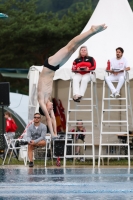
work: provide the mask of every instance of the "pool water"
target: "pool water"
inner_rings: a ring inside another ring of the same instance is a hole
[[[54,169],[32,168],[19,168],[15,169],[9,168],[0,168],[0,200],[39,200],[72,200],[107,200],[128,200],[133,199],[133,169],[119,169],[113,168],[99,169],[77,168],[58,168]]]

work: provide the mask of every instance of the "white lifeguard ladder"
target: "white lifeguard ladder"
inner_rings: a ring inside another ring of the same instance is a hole
[[[99,152],[98,167],[100,167],[101,158],[103,163],[103,158],[108,158],[108,164],[110,158],[123,158],[127,157],[128,161],[128,165],[130,168],[130,153],[129,134],[129,114],[128,110],[130,110],[132,125],[133,127],[133,117],[131,99],[130,94],[130,90],[129,75],[127,71],[126,73],[124,87],[125,93],[124,97],[116,98],[110,98],[110,91],[108,87],[108,96],[106,93],[106,84],[107,86],[105,79],[103,82],[103,91],[102,102],[101,121],[100,140],[99,148]],[[126,135],[127,139],[127,143],[120,143],[118,139],[113,141],[113,135],[117,137]],[[123,113],[125,113],[125,118],[123,114],[123,119],[116,120],[115,117],[117,116],[118,112]],[[126,147],[127,149],[127,155],[121,155],[120,150],[121,147]],[[103,146],[107,148],[106,156],[103,152]],[[111,119],[111,112],[113,114],[114,112],[113,118],[115,119]],[[110,147],[114,148],[113,149],[112,152],[110,151]],[[113,83],[116,82],[115,80]],[[111,102],[112,104],[109,103]],[[107,105],[108,102],[108,107]]]
[[[73,102],[72,93],[72,79],[70,82],[69,92],[68,101],[67,120],[66,123],[66,135],[65,139],[64,158],[64,168],[66,165],[66,159],[69,158],[78,158],[82,157],[83,158],[92,158],[93,162],[93,168],[95,165],[95,155],[94,136],[94,108],[96,109],[97,115],[97,125],[99,129],[99,120],[98,107],[97,92],[96,77],[95,72],[89,72],[94,74],[94,79],[90,81],[91,86],[90,89],[90,98],[82,98],[81,102],[79,103]],[[70,127],[76,127],[77,120],[78,118],[78,122],[83,122],[84,126],[86,127],[90,127],[90,131],[84,132],[85,136],[88,135],[92,136],[91,137],[91,141],[89,143],[84,142],[83,144],[76,144],[74,139],[72,144],[68,143],[69,135],[73,135],[73,139],[75,134],[76,135],[77,132],[70,132]],[[92,150],[91,154],[81,155],[75,155],[75,147],[77,146],[84,146],[84,150],[85,148],[85,146],[89,146],[93,149]],[[67,155],[67,147],[70,146],[71,146],[73,150],[72,153],[73,151],[72,155]],[[84,113],[86,120],[79,121],[79,117],[80,119],[82,118],[77,116],[79,115],[77,114]],[[95,96],[95,106],[94,103],[94,94]],[[71,112],[72,116],[70,118],[70,114]],[[75,106],[73,109],[72,106]],[[70,104],[74,103],[73,104],[73,105]],[[90,115],[90,120],[89,118]]]

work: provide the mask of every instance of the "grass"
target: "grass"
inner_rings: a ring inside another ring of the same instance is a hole
[[[75,160],[75,164],[72,159],[67,159],[66,162],[66,166],[93,166],[93,164],[92,159],[88,159],[84,162],[82,162]],[[128,166],[128,162],[127,158],[123,159],[119,159],[121,160],[115,159],[110,159],[109,162],[109,166]],[[15,158],[12,158],[10,162],[10,165],[24,165],[24,162],[23,161],[19,161]],[[50,159],[51,160],[47,160],[47,167],[57,166],[56,165],[56,159],[53,159],[53,166],[52,164],[52,160]],[[35,167],[37,165],[44,166],[44,161],[43,159],[39,160],[40,159],[34,161],[34,163]],[[104,166],[108,166],[108,159],[104,159]],[[0,165],[2,165],[3,160],[4,159],[0,158]],[[8,163],[8,158],[10,157],[7,157],[5,164],[6,166]],[[95,163],[96,167],[98,164],[98,160],[96,160]],[[63,166],[63,159],[61,159],[61,166]],[[131,167],[133,164],[133,160],[131,160]],[[101,167],[102,165],[102,160],[101,162]]]

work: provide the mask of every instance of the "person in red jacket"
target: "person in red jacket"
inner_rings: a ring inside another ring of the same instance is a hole
[[[6,112],[5,111],[4,116],[6,120],[6,128],[5,129],[8,139],[13,139],[15,135],[14,126],[12,124],[16,122],[14,121],[10,112]]]
[[[88,56],[88,51],[86,46],[81,46],[79,50],[79,54],[78,58],[74,60],[72,68],[72,71],[76,72],[73,78],[73,100],[77,102],[80,102],[80,99],[84,96],[87,86],[88,82],[92,79],[93,79],[93,74],[90,74],[91,69],[92,70],[95,70],[96,66],[96,63],[93,57]]]

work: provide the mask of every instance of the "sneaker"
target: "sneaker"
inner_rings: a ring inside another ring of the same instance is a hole
[[[26,145],[28,145],[28,142],[26,141],[19,141],[19,145],[21,146]]]
[[[76,102],[80,102],[80,100],[77,95],[74,95],[73,97],[73,101]]]
[[[111,98],[115,98],[115,95],[113,94],[110,95]]]
[[[78,100],[81,100],[82,98],[82,96],[80,96],[79,95]]]
[[[74,99],[73,97],[73,101],[75,102],[79,102],[80,104],[80,99],[76,98],[78,99]]]
[[[33,162],[29,162],[29,167],[33,167],[34,166]]]
[[[59,136],[52,136],[51,139],[53,141],[59,139]]]
[[[80,162],[85,162],[84,158],[80,158]]]
[[[78,157],[75,159],[79,161],[81,159]],[[75,153],[75,155],[79,155],[79,153]]]
[[[120,94],[116,92],[115,94],[115,98],[119,98],[120,96]]]

